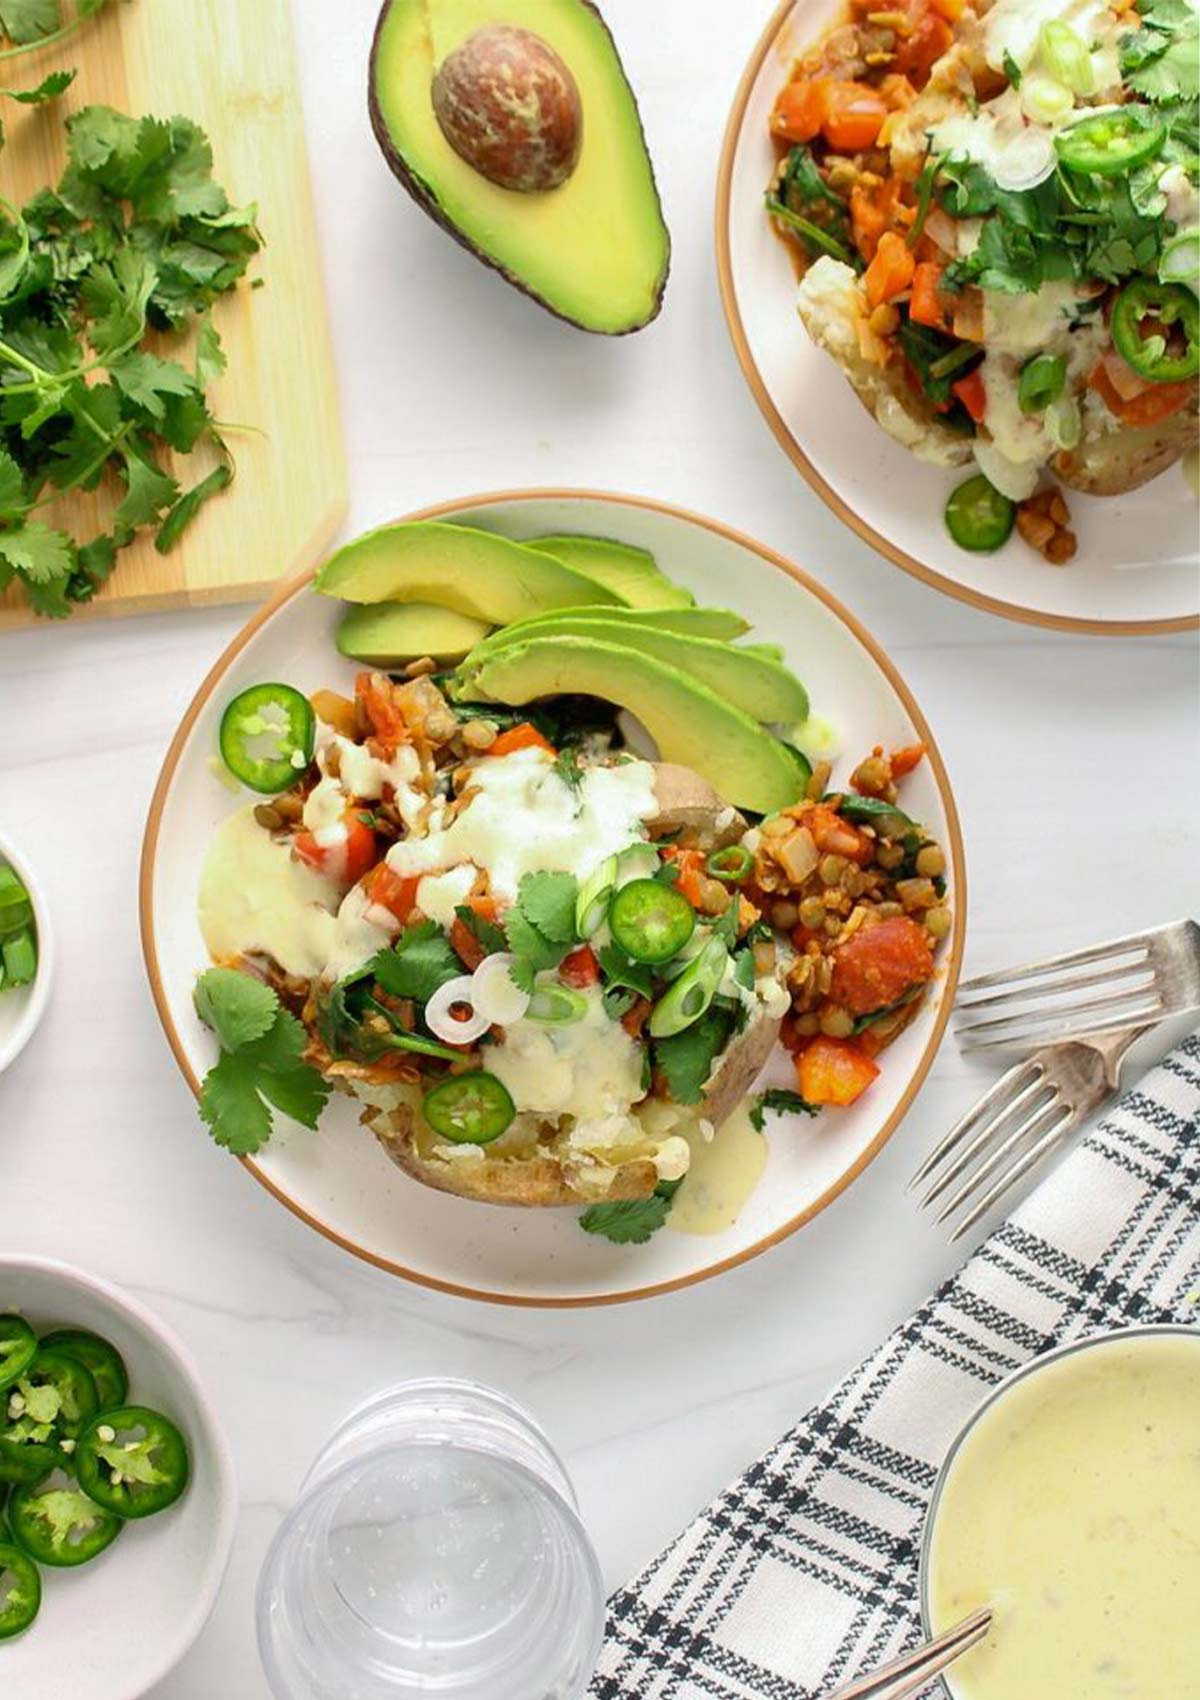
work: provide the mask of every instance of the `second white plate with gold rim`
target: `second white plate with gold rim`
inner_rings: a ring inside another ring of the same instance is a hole
[[[948,1019],[962,955],[965,875],[960,829],[944,765],[917,705],[881,649],[827,591],[786,560],[711,520],[643,500],[582,492],[535,491],[475,497],[410,516],[482,525],[516,538],[573,531],[612,537],[651,550],[662,568],[704,602],[735,606],[762,635],[784,645],[788,662],[807,683],[815,711],[834,722],[845,771],[877,742],[893,748],[925,738],[930,757],[906,783],[905,804],[949,851],[955,924],[933,989],[917,1017],[884,1056],[881,1076],[857,1105],[816,1119],[772,1117],[766,1171],[734,1227],[710,1238],[663,1231],[643,1246],[616,1246],[580,1231],[575,1210],[511,1210],[459,1200],[415,1184],[390,1163],[345,1097],[331,1102],[315,1135],[295,1128],[245,1166],[276,1198],[325,1236],[384,1269],[432,1287],[503,1303],[556,1306],[617,1302],[677,1288],[718,1273],[776,1244],[821,1210],[858,1175],[895,1129],[930,1067]],[[252,618],[205,679],[172,742],[153,799],[143,848],[141,898],[143,944],[153,995],[175,1057],[193,1090],[214,1059],[213,1040],[192,1009],[192,983],[208,961],[195,913],[201,865],[213,830],[237,804],[211,765],[221,711],[235,692],[266,678],[284,679],[305,690],[350,685],[355,670],[333,648],[339,606],[311,592],[307,576],[284,587]],[[197,1119],[190,1136],[208,1137]]]
[[[763,197],[777,158],[768,130],[769,114],[794,60],[845,14],[844,0],[782,0],[753,51],[734,100],[719,166],[716,211],[717,262],[723,306],[739,360],[759,407],[791,461],[838,517],[895,564],[963,602],[1034,625],[1104,635],[1148,635],[1195,627],[1200,621],[1196,497],[1179,464],[1136,492],[1104,499],[1066,492],[1079,545],[1077,557],[1064,568],[1053,568],[1015,535],[997,554],[975,555],[954,545],[942,519],[947,496],[970,469],[942,470],[922,463],[872,423],[834,362],[811,343],[796,313],[797,278],[792,255],[764,212]]]

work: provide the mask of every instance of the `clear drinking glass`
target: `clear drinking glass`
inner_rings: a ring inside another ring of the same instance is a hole
[[[404,1700],[417,1694],[447,1700],[579,1700],[595,1666],[604,1625],[604,1596],[598,1562],[579,1518],[571,1480],[539,1425],[521,1406],[494,1390],[463,1380],[413,1381],[378,1394],[351,1415],[333,1435],[305,1479],[299,1499],[273,1541],[258,1582],[257,1617],[260,1654],[276,1700]]]

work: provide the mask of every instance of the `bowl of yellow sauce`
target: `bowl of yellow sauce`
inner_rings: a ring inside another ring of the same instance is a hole
[[[1197,1700],[1200,1695],[1200,1327],[1162,1326],[1118,1331],[1071,1344],[1034,1361],[1001,1384],[975,1413],[943,1463],[927,1518],[921,1564],[922,1611],[927,1635],[938,1635],[982,1605],[993,1611],[990,1633],[941,1678],[950,1700]]]

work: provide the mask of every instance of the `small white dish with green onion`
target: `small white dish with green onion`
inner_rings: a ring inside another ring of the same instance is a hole
[[[47,1006],[53,977],[54,957],[53,934],[45,897],[23,853],[0,831],[0,1074],[16,1059],[37,1029]]]

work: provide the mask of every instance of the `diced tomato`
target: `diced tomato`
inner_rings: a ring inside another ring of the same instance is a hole
[[[1138,393],[1128,396],[1122,395],[1113,379],[1106,360],[1096,367],[1088,379],[1089,386],[1099,394],[1111,412],[1125,424],[1135,427],[1148,427],[1165,421],[1186,406],[1194,393],[1194,382],[1188,381],[1148,385]]]
[[[600,976],[599,962],[589,946],[582,945],[568,954],[561,964],[559,970],[560,977],[569,986],[580,989],[596,984]]]
[[[814,139],[822,129],[827,111],[827,97],[833,81],[826,77],[802,78],[785,85],[777,97],[770,121],[771,131],[780,139],[795,143],[805,143]]]
[[[647,1019],[653,1006],[649,999],[639,997],[630,1008],[621,1018],[621,1025],[632,1039],[640,1039]]]
[[[899,39],[895,56],[896,69],[918,83],[923,83],[932,67],[952,45],[954,37],[950,23],[933,11],[921,9],[912,22],[909,32]]]
[[[706,859],[704,853],[693,849],[684,849],[674,845],[665,846],[663,853],[666,859],[676,864],[680,871],[675,887],[694,907],[699,905],[703,889],[701,882]]]
[[[879,239],[874,256],[866,270],[863,280],[869,304],[873,308],[891,299],[909,287],[914,275],[915,261],[905,239],[896,232],[886,230]]]
[[[899,1002],[907,992],[929,980],[933,972],[933,957],[929,934],[908,916],[898,916],[862,926],[834,950],[830,998],[855,1017],[871,1014]]]
[[[367,877],[365,889],[369,901],[389,910],[400,922],[406,922],[416,902],[417,890],[420,883],[420,876],[401,876],[395,873],[385,861],[378,864]]]
[[[318,872],[347,886],[355,884],[373,867],[377,859],[376,834],[350,808],[341,822],[342,832],[329,834],[333,842],[320,843],[314,834],[306,830],[296,834],[292,842],[293,854],[301,861]]]
[[[926,746],[922,741],[915,744],[891,751],[890,762],[893,779],[902,778],[914,770],[920,764],[926,753]]]
[[[527,748],[539,748],[554,756],[556,752],[554,746],[529,722],[521,722],[499,735],[485,753],[490,756],[501,757]]]
[[[843,152],[855,152],[874,146],[887,113],[886,104],[876,89],[866,84],[853,81],[838,81],[831,84],[825,97],[826,111],[822,126],[824,136],[831,146]]]
[[[385,675],[378,672],[362,672],[356,679],[356,701],[359,711],[378,741],[385,759],[393,755],[400,745],[409,741],[409,731],[403,714],[399,688]]]
[[[933,261],[923,261],[916,266],[913,281],[909,315],[914,322],[943,331],[948,331],[945,309],[939,294],[939,285],[943,268]]]
[[[846,821],[828,804],[818,804],[803,813],[802,821],[811,833],[818,849],[824,854],[840,855],[863,865],[870,861],[872,853],[872,842],[851,823]]]
[[[449,932],[451,946],[469,971],[473,972],[485,958],[488,952],[466,923],[457,914]],[[466,905],[479,919],[495,922],[497,914],[496,900],[490,895],[468,897]]]
[[[952,391],[966,409],[973,421],[980,423],[983,419],[986,411],[987,401],[986,391],[981,369],[978,368],[967,376],[952,384]]]
[[[846,1106],[855,1102],[880,1073],[879,1068],[859,1046],[850,1041],[821,1036],[812,1040],[794,1059],[800,1095],[810,1104]]]

